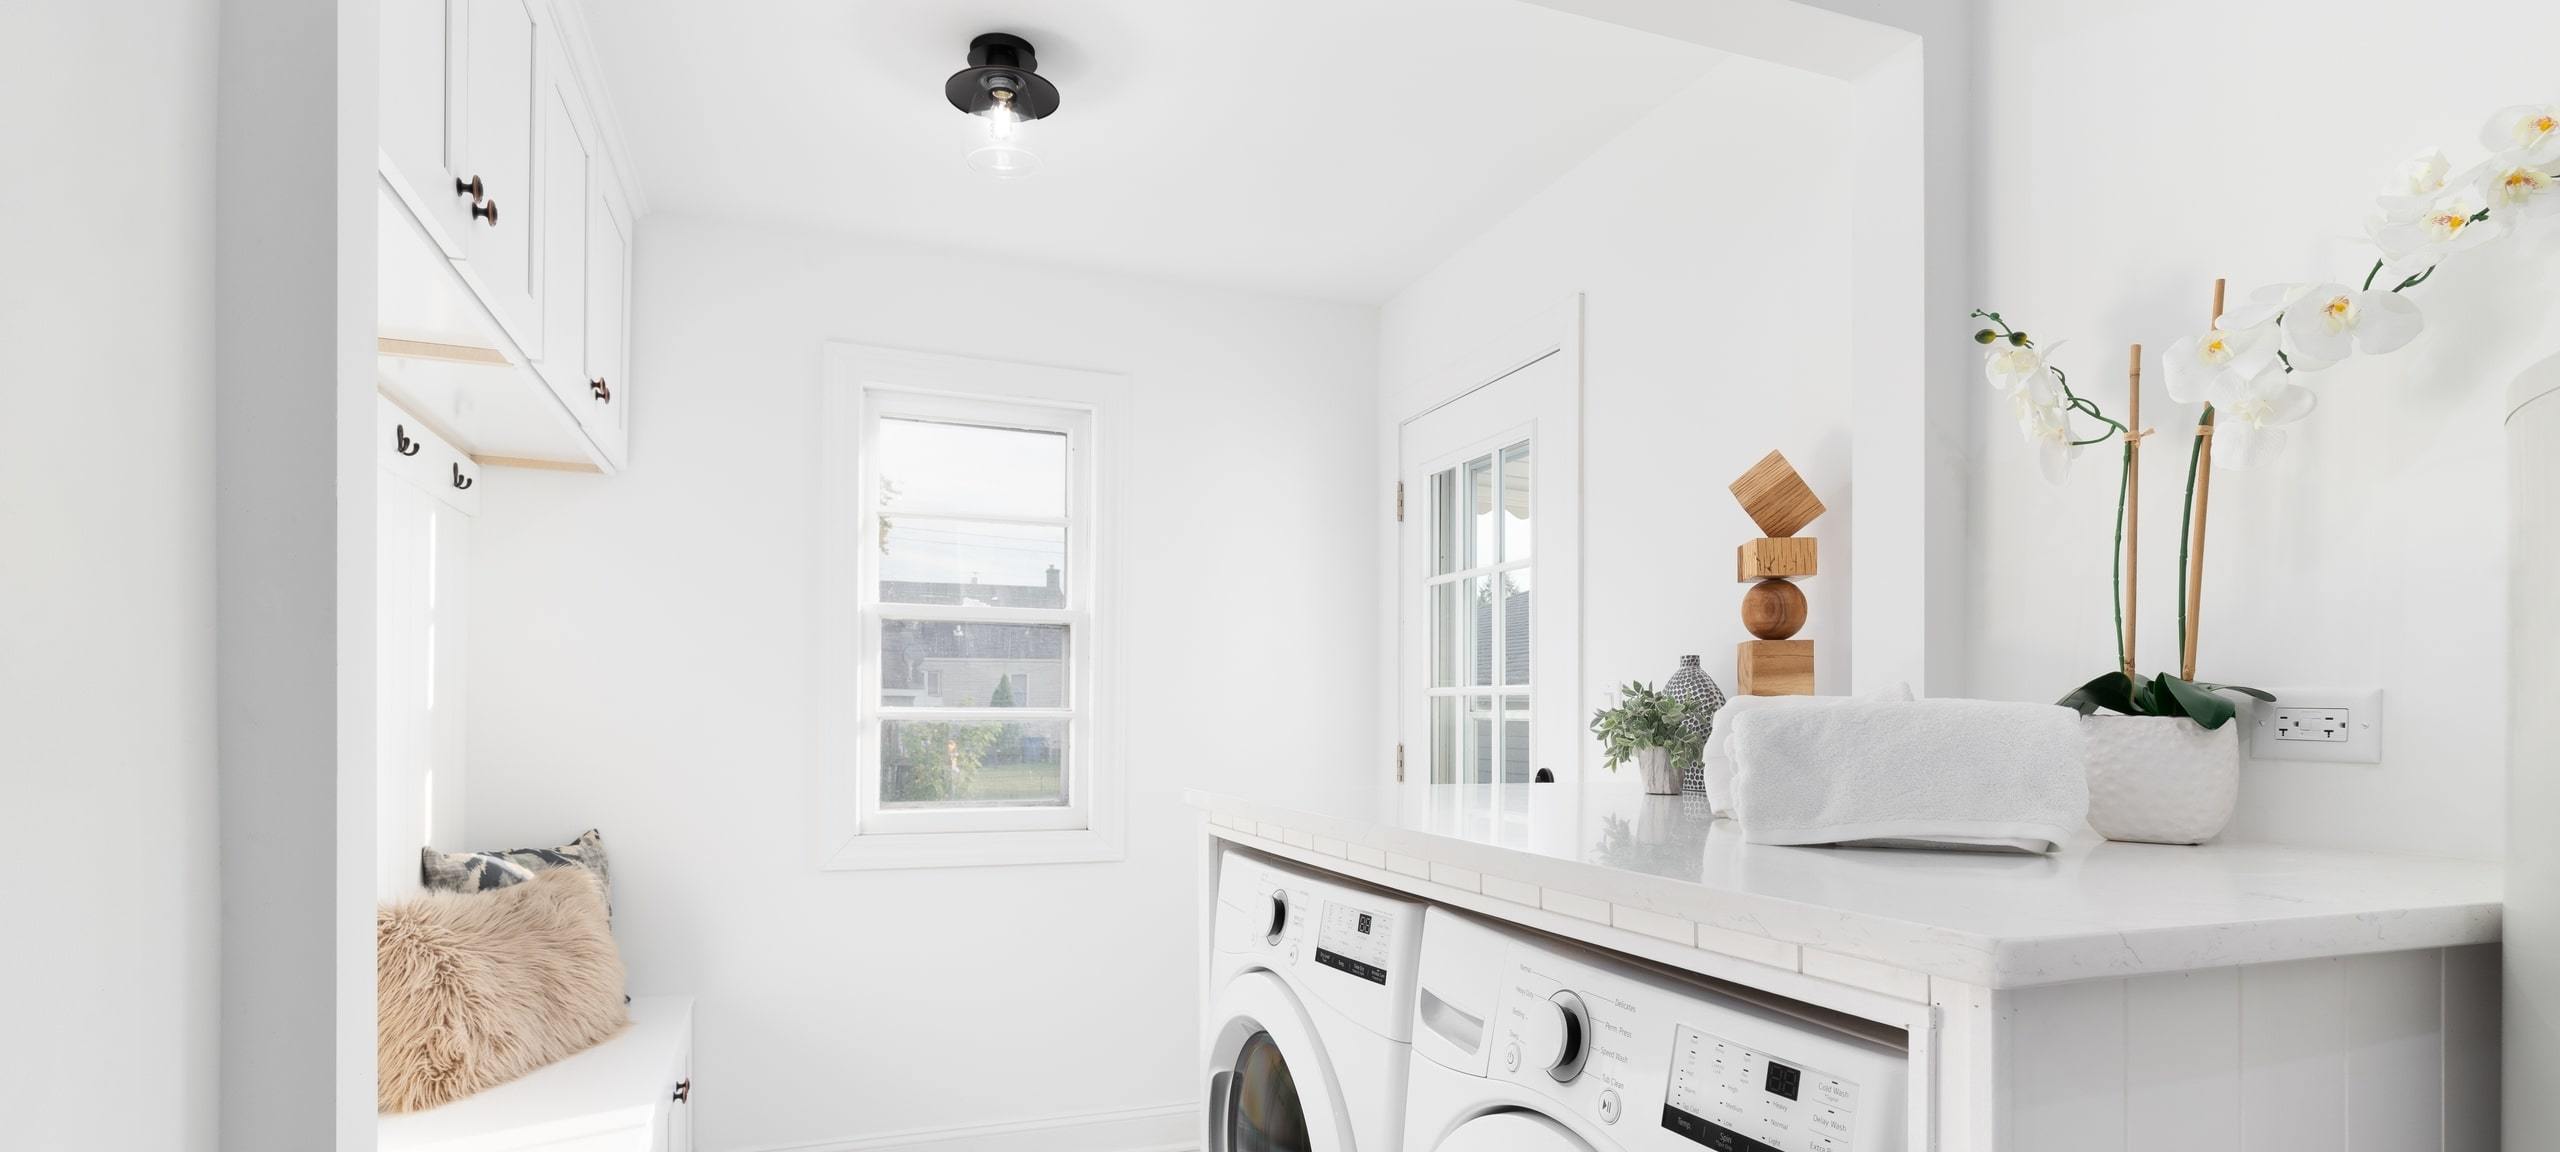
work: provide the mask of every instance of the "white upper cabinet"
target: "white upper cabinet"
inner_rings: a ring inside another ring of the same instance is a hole
[[[583,102],[554,51],[545,51],[544,71],[553,81],[546,86],[535,127],[540,160],[541,211],[535,220],[541,272],[540,324],[547,340],[534,362],[539,375],[582,426],[592,425],[594,405],[586,371],[588,294],[586,216],[596,174]]]
[[[608,472],[621,467],[628,437],[627,320],[633,197],[620,180],[601,99],[575,66],[584,26],[555,10],[552,0],[382,0],[381,166],[385,190],[380,294],[381,388],[481,461],[590,466]]]
[[[476,180],[481,200],[468,209],[472,220],[463,233],[464,267],[502,326],[529,355],[540,351],[539,310],[535,300],[540,259],[535,247],[536,186],[535,126],[544,94],[538,84],[537,54],[541,22],[529,0],[465,0],[464,118],[459,167],[467,188]]]
[[[610,181],[593,181],[586,213],[587,249],[586,368],[595,405],[588,431],[604,454],[619,466],[626,452],[627,417],[631,401],[628,372],[630,232],[626,211]]]
[[[460,257],[471,204],[468,179],[456,172],[461,118],[457,104],[462,63],[461,5],[443,0],[384,0],[380,7],[379,104],[382,170],[389,183],[447,257]]]

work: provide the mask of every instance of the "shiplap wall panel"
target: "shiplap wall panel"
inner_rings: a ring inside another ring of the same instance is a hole
[[[1973,1084],[1957,1069],[1941,1070],[1974,1110],[1940,1128],[1942,1149],[2046,1152],[2498,1152],[2500,949],[2487,945],[2246,966],[1997,992],[1989,1022],[1997,1052],[1970,1057],[2003,1077],[1998,1085]],[[1978,1032],[1953,1026],[1942,1040],[1961,1048]],[[1999,1131],[1991,1143],[1974,1138],[1982,1125]]]
[[[2346,973],[2346,1123],[2349,1152],[2439,1152],[2442,1146],[2443,1114],[2442,951],[2429,950],[2356,956],[2339,962]]]
[[[2240,970],[2241,1010],[2242,1144],[2253,1152],[2342,1152],[2346,1147],[2346,968],[2334,958],[2251,966]]]
[[[2477,945],[2443,950],[2444,1152],[2497,1152],[2500,1146],[2501,1073],[2500,1044],[2502,950],[2496,945]]]
[[[2126,981],[2126,1147],[2133,1150],[2177,1149],[2181,1152],[2240,1152],[2241,995],[2239,969],[2227,968],[2139,977]]]
[[[2068,1149],[2072,1152],[2125,1152],[2125,1068],[2126,981],[2107,980],[2025,989],[2008,1033],[2015,1049],[2009,1068],[2014,1079],[2013,1138],[2007,1146],[2019,1150]]]

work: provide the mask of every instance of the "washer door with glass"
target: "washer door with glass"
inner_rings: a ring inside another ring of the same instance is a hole
[[[1208,1152],[1355,1152],[1335,1078],[1302,1007],[1277,976],[1260,971],[1243,974],[1221,991],[1210,1018],[1221,1022],[1209,1050],[1208,1130],[1204,1144]]]
[[[1530,1112],[1507,1111],[1490,1114],[1463,1123],[1431,1152],[1592,1152],[1590,1145],[1550,1118]]]

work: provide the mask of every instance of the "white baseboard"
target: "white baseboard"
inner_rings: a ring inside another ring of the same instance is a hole
[[[925,1129],[758,1150],[762,1152],[1197,1152],[1200,1108],[1195,1102],[1162,1106],[939,1129]]]

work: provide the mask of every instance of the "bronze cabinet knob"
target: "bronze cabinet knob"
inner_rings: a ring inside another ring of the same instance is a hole
[[[469,199],[475,203],[484,198],[484,192],[482,182],[479,176],[475,175],[466,180],[458,177],[454,180],[456,193]]]

